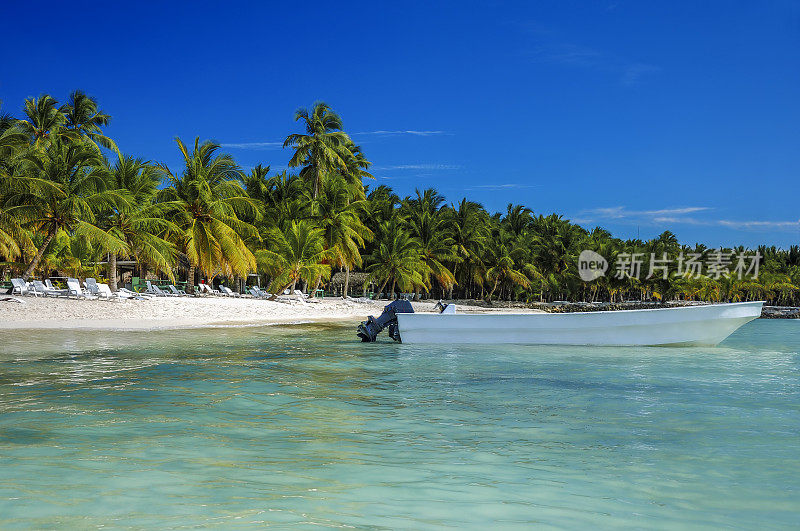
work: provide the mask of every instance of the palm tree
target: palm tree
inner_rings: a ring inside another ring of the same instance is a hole
[[[533,222],[530,209],[521,205],[516,205],[509,203],[507,206],[507,213],[503,220],[504,225],[514,236],[520,236],[530,228]]]
[[[468,201],[465,197],[458,205],[450,208],[448,213],[455,254],[459,260],[453,263],[453,271],[462,289],[469,284],[474,277],[476,267],[484,250],[489,233],[488,216],[480,203]],[[452,300],[452,287],[449,296]]]
[[[268,237],[270,248],[257,251],[258,264],[268,273],[273,276],[272,285],[277,288],[272,290],[273,296],[281,293],[289,286],[293,291],[297,281],[302,280],[309,283],[319,278],[329,278],[331,271],[331,266],[326,262],[330,257],[330,251],[324,250],[324,239],[322,230],[313,226],[309,221],[293,221],[284,232],[275,227],[269,230]]]
[[[180,139],[175,138],[184,160],[184,168],[180,174],[173,173],[164,163],[156,165],[170,186],[158,192],[157,202],[164,203],[178,229],[177,244],[189,262],[188,281],[189,291],[193,292],[195,268],[199,268],[206,276],[212,278],[220,273],[243,276],[257,268],[255,258],[245,240],[259,241],[259,234],[254,226],[242,220],[239,216],[258,217],[258,210],[255,202],[249,198],[241,183],[243,172],[228,154],[216,154],[221,146],[208,140],[201,144],[198,137],[191,152]]]
[[[0,113],[0,255],[10,261],[15,259],[21,255],[24,249],[29,248],[31,244],[29,234],[20,225],[17,219],[5,210],[4,199],[14,191],[15,187],[20,181],[20,176],[16,175],[18,165],[17,161],[22,154],[27,143],[27,137],[21,130],[16,120],[8,114]]]
[[[30,240],[29,236],[19,224],[16,219],[3,208],[0,208],[0,257],[5,257],[6,260],[12,261],[21,256],[26,243],[30,244]]]
[[[365,200],[351,201],[350,192],[344,183],[331,182],[323,185],[321,194],[310,202],[311,206],[311,214],[318,227],[322,229],[326,244],[326,248],[330,250],[334,265],[345,268],[345,280],[343,294],[343,299],[348,296],[350,270],[357,265],[363,265],[360,250],[365,245],[365,241],[371,239],[373,234],[363,223],[360,216],[365,207]]]
[[[21,152],[21,148],[26,144],[27,136],[20,126],[19,121],[8,114],[0,112],[0,171],[7,170],[7,166],[14,157],[14,155]],[[0,108],[2,108],[2,101],[0,101]]]
[[[402,209],[405,214],[415,211],[420,212],[425,212],[429,214],[436,214],[445,202],[445,197],[433,188],[428,188],[421,193],[419,189],[415,189],[415,197],[406,197],[403,202]]]
[[[258,165],[244,179],[245,188],[248,194],[259,206],[261,217],[260,226],[267,229],[274,227],[285,228],[292,221],[308,218],[310,206],[304,194],[305,190],[300,180],[284,171],[271,177],[267,176],[271,167]]]
[[[371,226],[376,227],[383,223],[388,223],[394,214],[395,208],[400,202],[399,196],[393,192],[391,188],[385,185],[380,185],[368,192],[367,199],[367,208],[366,217],[367,223]]]
[[[352,141],[348,140],[343,151],[346,165],[343,175],[345,181],[351,188],[354,192],[354,196],[358,199],[365,199],[365,195],[363,182],[363,178],[374,179],[373,175],[367,171],[372,164],[364,155],[360,146],[354,144]]]
[[[113,141],[102,133],[101,128],[110,124],[111,116],[99,109],[96,99],[87,95],[82,90],[75,90],[70,94],[68,102],[60,107],[59,111],[65,116],[64,126],[66,131],[87,138],[95,144],[116,151],[117,147]]]
[[[342,120],[325,102],[315,102],[310,111],[304,107],[295,112],[295,121],[303,120],[305,124],[306,134],[290,134],[284,142],[283,147],[293,147],[295,151],[289,163],[289,167],[303,167],[299,176],[311,184],[313,191],[313,198],[317,197],[323,178],[331,172],[339,172],[343,174],[348,171],[347,159],[354,156],[347,147],[352,144],[347,134],[342,131]]]
[[[121,255],[131,255],[139,263],[145,263],[154,267],[156,271],[163,272],[172,277],[172,266],[175,256],[175,245],[167,239],[178,231],[178,227],[166,218],[167,210],[165,203],[151,203],[160,183],[160,177],[155,167],[141,159],[120,155],[114,166],[107,168],[110,189],[127,190],[134,201],[122,208],[109,209],[104,213],[103,228],[117,240],[125,243]],[[108,275],[111,291],[117,291],[117,252],[108,252]]]
[[[30,142],[39,147],[43,141],[52,135],[56,135],[63,132],[66,121],[66,118],[57,106],[57,102],[52,96],[45,94],[37,98],[32,98],[26,99],[23,109],[26,119],[20,120],[18,124],[22,132],[28,136]]]
[[[130,194],[120,190],[108,190],[104,178],[103,161],[96,149],[84,142],[75,142],[53,136],[46,149],[29,152],[22,160],[26,172],[35,183],[35,188],[17,192],[8,199],[7,213],[45,235],[44,240],[23,274],[25,280],[31,276],[51,241],[59,231],[65,230],[113,252],[124,251],[125,244],[108,234],[95,224],[97,212],[113,208],[123,208],[129,202]]]
[[[403,202],[401,212],[405,219],[407,229],[420,245],[419,252],[421,260],[425,263],[425,284],[430,286],[430,276],[433,276],[444,290],[449,290],[455,283],[455,278],[452,272],[442,262],[456,262],[461,259],[454,252],[455,243],[451,236],[450,221],[442,208],[445,198],[432,187],[422,192],[415,190],[416,197],[407,197]]]
[[[377,293],[382,293],[389,280],[393,283],[388,298],[392,298],[397,285],[401,290],[408,291],[418,287],[429,288],[426,278],[428,271],[427,266],[421,261],[419,242],[415,239],[402,227],[397,217],[388,223],[382,225],[377,247],[369,257],[371,265],[367,268],[373,279],[383,282]]]
[[[485,276],[487,281],[493,284],[487,298],[490,302],[496,290],[501,283],[507,283],[511,285],[516,285],[526,288],[530,288],[530,282],[527,276],[518,267],[515,262],[514,255],[518,255],[522,250],[514,245],[509,237],[501,234],[499,237],[491,239],[484,259],[486,270]]]

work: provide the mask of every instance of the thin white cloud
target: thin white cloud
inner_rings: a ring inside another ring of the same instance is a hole
[[[711,210],[711,207],[693,206],[661,209],[649,210],[629,210],[625,207],[621,206],[605,207],[586,210],[580,213],[590,218],[611,219],[633,218],[646,217],[670,216],[687,214]]]
[[[723,219],[719,220],[711,219],[712,220],[699,219],[691,217],[657,217],[652,220],[657,223],[666,223],[696,225],[707,226],[719,226],[737,230],[749,230],[753,231],[764,230],[800,230],[800,220],[794,221],[776,221],[754,220],[729,220]]]
[[[423,163],[421,164],[408,164],[384,166],[378,166],[374,167],[369,171],[382,171],[405,170],[456,170],[462,167],[458,165],[446,164],[439,164]]]
[[[222,148],[239,149],[266,150],[273,149],[277,149],[283,147],[283,142],[249,142],[245,143],[221,143]]]
[[[447,135],[453,135],[450,133],[439,130],[378,130],[374,131],[368,131],[353,133],[353,136],[363,135],[386,136],[395,136],[406,135],[426,137],[428,136]]]
[[[647,210],[628,210],[623,206],[590,209],[583,211],[573,221],[586,224],[607,221],[615,221],[640,224],[663,224],[688,225],[714,227],[723,227],[735,230],[746,231],[787,231],[800,230],[800,220],[779,220],[775,221],[761,220],[706,219],[687,215],[711,211],[710,207],[695,206]]]
[[[780,230],[784,229],[795,230],[800,229],[800,220],[794,221],[747,221],[725,220],[720,220],[718,223],[723,226],[741,230]]]
[[[655,223],[670,223],[677,224],[700,225],[710,225],[713,223],[708,220],[701,220],[696,218],[688,217],[679,217],[662,216],[651,219]]]

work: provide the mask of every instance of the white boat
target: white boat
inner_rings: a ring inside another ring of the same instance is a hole
[[[423,313],[396,313],[399,339],[409,344],[426,343],[540,344],[629,346],[634,345],[716,345],[740,327],[761,315],[763,301],[651,309],[562,313],[499,314],[459,314],[449,310],[439,314]]]

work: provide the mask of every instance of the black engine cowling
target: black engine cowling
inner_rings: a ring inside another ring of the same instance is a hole
[[[384,307],[383,313],[377,318],[370,316],[363,322],[359,325],[357,333],[363,342],[372,342],[376,341],[377,335],[388,325],[390,337],[396,341],[401,341],[396,316],[399,313],[414,313],[411,303],[406,300],[397,300]]]

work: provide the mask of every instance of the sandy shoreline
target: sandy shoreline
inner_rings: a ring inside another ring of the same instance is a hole
[[[0,330],[29,329],[135,330],[178,329],[223,326],[241,326],[295,324],[314,322],[358,322],[370,315],[379,315],[388,301],[379,301],[330,298],[315,302],[302,303],[298,301],[282,302],[243,298],[239,299],[212,297],[182,298],[156,298],[148,300],[108,301],[34,297],[23,297],[24,303],[0,302]],[[485,308],[459,306],[459,311],[518,313],[519,311],[505,309],[489,310]],[[432,312],[435,302],[413,302],[415,312]]]

